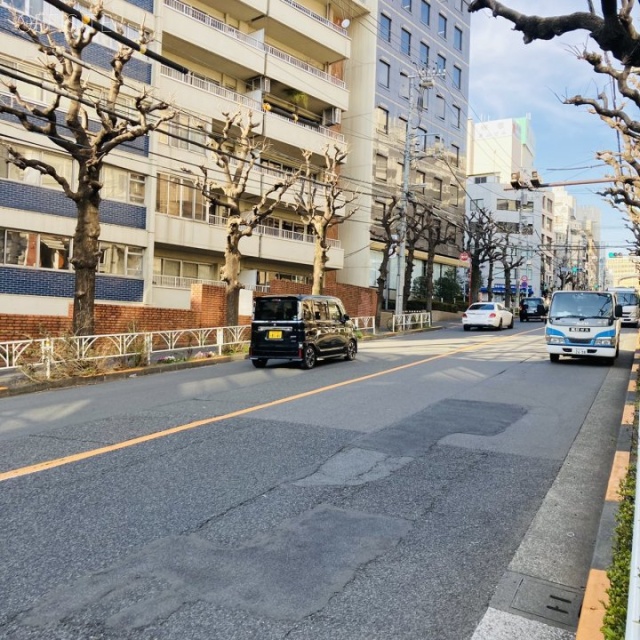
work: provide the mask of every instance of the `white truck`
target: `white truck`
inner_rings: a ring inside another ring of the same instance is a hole
[[[623,312],[622,319],[622,325],[631,325],[637,328],[639,326],[640,316],[640,299],[635,288],[629,287],[616,287],[608,289],[608,290],[616,293],[618,303],[622,305]]]
[[[616,292],[586,291],[558,291],[553,293],[545,327],[545,340],[551,362],[558,362],[561,356],[576,358],[604,358],[608,364],[613,364],[618,355],[621,328],[622,306],[617,302]]]

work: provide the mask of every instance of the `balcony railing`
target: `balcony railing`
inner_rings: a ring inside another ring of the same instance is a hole
[[[304,71],[344,89],[347,85],[344,81],[280,50],[251,37],[194,7],[177,0],[165,0],[166,6],[188,17],[238,40],[254,48],[276,57]]]
[[[191,74],[183,74],[165,65],[161,65],[160,73],[164,76],[228,100],[236,104],[241,104],[256,112],[262,112],[262,103],[252,99],[243,94],[221,87],[215,81],[199,76]],[[286,117],[279,114],[271,113],[266,114],[268,118],[279,118],[297,126],[316,132],[340,142],[346,141],[344,135],[321,125],[313,126],[307,123],[297,121],[292,117]]]
[[[183,277],[164,275],[154,273],[153,276],[152,281],[154,285],[163,287],[181,289],[190,289],[192,284],[203,284],[221,287],[225,287],[226,283],[222,281],[217,281],[199,278]]]
[[[292,0],[283,0],[284,3],[303,13],[308,17],[332,29],[342,35],[347,36],[348,34],[346,29],[341,26],[336,24],[305,7]]]
[[[262,225],[258,225],[254,230],[254,234],[273,237],[300,242],[315,243],[315,235],[308,233],[288,230]],[[209,215],[208,220],[210,225],[226,228],[227,219],[223,216]],[[329,247],[337,248],[341,248],[341,242],[336,239],[329,239],[328,237],[326,241]]]

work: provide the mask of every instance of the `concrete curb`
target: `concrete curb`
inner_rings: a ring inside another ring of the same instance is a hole
[[[618,491],[622,479],[626,476],[630,462],[635,415],[636,391],[640,361],[640,352],[637,346],[631,370],[620,430],[618,435],[616,451],[613,461],[602,512],[590,571],[587,582],[575,640],[603,640],[602,628],[608,596],[607,591],[610,585],[607,575],[607,570],[612,562],[612,547],[616,522],[615,518],[620,498]]]

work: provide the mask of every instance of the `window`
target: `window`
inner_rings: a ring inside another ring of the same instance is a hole
[[[487,183],[487,177],[485,176],[479,176],[474,178],[474,183],[477,184],[483,184]]]
[[[160,142],[169,146],[181,149],[184,149],[204,154],[206,142],[206,135],[205,131],[206,123],[198,118],[190,117],[183,114],[176,114],[173,119],[166,124],[164,129],[160,130]]]
[[[389,133],[389,114],[388,110],[378,106],[377,111],[377,121],[376,125],[377,131],[387,134]]]
[[[62,270],[68,270],[72,267],[69,262],[71,238],[50,234],[40,234],[31,232],[5,229],[0,228],[0,263],[28,267]]]
[[[191,280],[204,281],[214,281],[214,267],[210,264],[192,262],[175,259],[171,259],[159,257],[154,257],[154,275],[168,276],[169,278],[175,278],[176,282],[168,283],[166,279],[161,284],[172,286],[170,285],[188,287]],[[178,277],[188,279],[188,281],[181,283],[177,282]]]
[[[390,65],[386,62],[382,60],[378,60],[378,76],[377,80],[378,84],[384,87],[389,88],[390,82]]]
[[[409,97],[409,78],[407,74],[401,71],[400,76],[400,83],[399,94],[401,98],[408,99]]]
[[[439,54],[438,54],[436,62],[436,68],[438,72],[442,72],[446,71],[446,59],[443,55]]]
[[[463,47],[463,34],[462,30],[458,27],[454,27],[454,46],[457,50],[462,51]]]
[[[145,198],[145,177],[143,174],[133,173],[121,168],[105,165],[103,169],[101,177],[103,184],[101,195],[104,199],[140,204],[144,204]]]
[[[422,128],[418,128],[416,134],[416,147],[417,151],[422,152],[427,152],[427,141],[428,135],[426,130]]]
[[[160,213],[204,221],[206,217],[206,204],[201,191],[191,179],[159,173],[156,182],[157,186],[156,195],[156,211]]]
[[[428,45],[421,41],[419,51],[420,61],[423,66],[428,67],[429,61],[429,52],[430,50]]]
[[[408,56],[412,55],[411,54],[411,33],[403,28],[401,31],[401,46],[400,48],[402,53]]]
[[[399,117],[398,119],[399,125],[397,135],[398,142],[404,147],[406,141],[406,137],[408,129],[408,120],[404,117]]]
[[[430,3],[425,0],[421,0],[421,22],[426,25],[430,25],[430,16],[431,8]]]
[[[142,274],[142,264],[144,253],[144,249],[139,247],[134,247],[122,244],[110,243],[100,241],[100,254],[98,268],[98,272],[107,274],[140,277]]]
[[[380,36],[383,40],[387,42],[391,42],[391,27],[392,23],[391,18],[381,13],[380,22]]]
[[[427,178],[425,172],[421,171],[416,171],[416,185],[415,189],[420,193],[424,193]]]
[[[434,198],[437,200],[442,200],[443,192],[443,182],[441,178],[434,177],[433,181],[434,187]]]
[[[459,167],[460,165],[460,149],[458,145],[452,144],[451,147],[451,152],[453,160],[454,166]]]
[[[439,13],[438,22],[438,35],[446,39],[447,35],[447,18],[443,15]]]
[[[445,100],[443,96],[437,94],[436,99],[436,105],[435,114],[437,118],[444,119],[445,117]]]
[[[376,158],[375,175],[376,179],[387,182],[387,164],[388,160],[387,157],[380,154],[376,154]]]
[[[450,185],[450,193],[451,195],[450,200],[450,204],[453,206],[459,206],[459,190],[458,186],[451,184]]]
[[[456,105],[452,105],[452,121],[453,127],[457,128],[458,130],[461,126],[461,108]]]
[[[403,9],[407,10],[407,11],[411,12],[412,6],[412,0],[402,0],[402,5]]]
[[[455,88],[460,89],[462,84],[462,71],[459,67],[455,66],[454,65],[453,70],[452,81]]]
[[[50,175],[42,174],[36,169],[30,167],[23,170],[8,161],[9,155],[5,147],[0,149],[0,178],[5,178],[10,180],[32,185],[60,189],[59,185]],[[13,148],[25,158],[40,160],[54,167],[59,176],[64,178],[72,184],[76,164],[70,157],[45,150],[38,150],[25,146],[14,144]]]

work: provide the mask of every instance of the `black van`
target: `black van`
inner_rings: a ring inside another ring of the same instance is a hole
[[[258,368],[264,367],[269,359],[279,359],[300,362],[302,369],[312,369],[318,359],[342,357],[346,360],[354,360],[357,352],[357,338],[353,324],[345,312],[343,303],[337,297],[309,295],[270,295],[255,298],[251,329],[250,358],[254,366]]]

